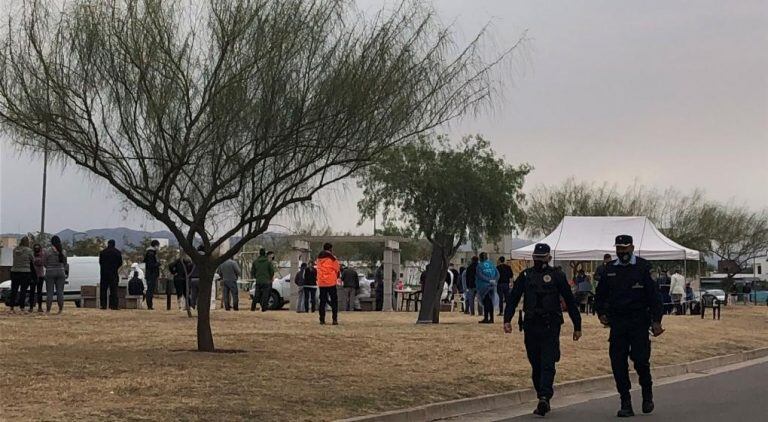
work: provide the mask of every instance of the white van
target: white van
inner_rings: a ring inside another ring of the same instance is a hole
[[[67,261],[69,265],[69,276],[65,282],[64,297],[64,301],[73,301],[77,307],[81,307],[81,286],[98,286],[100,278],[99,257],[68,257]],[[0,283],[0,299],[5,304],[10,297],[11,285],[11,280]],[[44,283],[43,290],[45,292],[46,288]],[[45,293],[42,299],[45,300]]]

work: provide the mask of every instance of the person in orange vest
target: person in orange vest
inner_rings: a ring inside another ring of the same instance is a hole
[[[319,255],[316,261],[317,277],[317,284],[319,288],[320,294],[319,316],[321,325],[325,325],[326,306],[330,303],[332,311],[333,325],[338,325],[338,305],[337,282],[339,278],[340,268],[340,264],[336,257],[332,254],[332,245],[329,243],[324,243],[323,250]]]

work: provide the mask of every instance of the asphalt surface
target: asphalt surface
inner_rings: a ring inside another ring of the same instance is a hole
[[[641,393],[633,390],[633,403],[636,416],[628,420],[639,419],[645,421],[686,421],[705,422],[768,421],[768,362],[730,371],[654,387],[655,411],[649,415],[643,415],[641,411]],[[618,395],[594,400],[555,409],[544,418],[531,415],[505,419],[513,421],[529,420],[550,421],[617,421],[616,412],[619,407]]]

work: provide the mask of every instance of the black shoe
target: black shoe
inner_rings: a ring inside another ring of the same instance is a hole
[[[489,323],[489,320],[485,319],[484,319],[480,321],[478,321],[478,323],[485,324]]]
[[[617,417],[623,418],[627,417],[631,417],[635,416],[632,406],[631,398],[621,399],[621,408],[617,413]]]
[[[551,408],[550,407],[549,400],[548,400],[544,398],[540,398],[536,408],[533,412],[533,414],[540,416],[544,416],[549,412]]]
[[[332,323],[332,325],[339,325],[338,321],[334,320]]]
[[[652,413],[655,407],[654,403],[652,398],[644,398],[642,404],[642,411],[645,415],[646,414]]]
[[[325,321],[323,320],[321,320],[320,323],[320,325],[326,325]]]

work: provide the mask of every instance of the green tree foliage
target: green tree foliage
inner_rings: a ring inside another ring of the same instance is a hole
[[[358,204],[363,220],[373,218],[380,209],[386,225],[398,221],[416,235],[425,237],[432,246],[429,271],[423,297],[424,305],[419,316],[419,322],[439,322],[439,299],[442,288],[442,282],[450,260],[460,245],[470,240],[479,245],[483,237],[495,239],[517,227],[523,215],[520,205],[525,199],[521,191],[526,175],[532,170],[529,165],[512,166],[496,155],[487,141],[480,136],[467,136],[455,147],[446,137],[422,136],[415,140],[381,154],[376,163],[365,171],[358,184],[364,189],[363,198]]]
[[[357,10],[354,2],[334,0],[216,0],[193,2],[175,0],[62,1],[26,0],[17,15],[7,18],[0,41],[0,127],[25,151],[48,152],[54,158],[76,165],[114,188],[122,198],[169,228],[200,271],[197,330],[198,350],[215,350],[210,323],[210,289],[216,267],[266,230],[274,218],[311,201],[321,189],[351,176],[389,148],[471,112],[481,112],[496,89],[494,68],[511,57],[513,46],[489,61],[481,48],[482,34],[463,47],[456,45],[450,28],[443,27],[425,1],[405,1],[372,17]],[[198,238],[203,247],[199,254],[195,247]]]
[[[69,255],[74,256],[98,256],[102,249],[106,248],[106,240],[102,237],[98,236],[96,237],[90,237],[77,239],[68,251]]]

